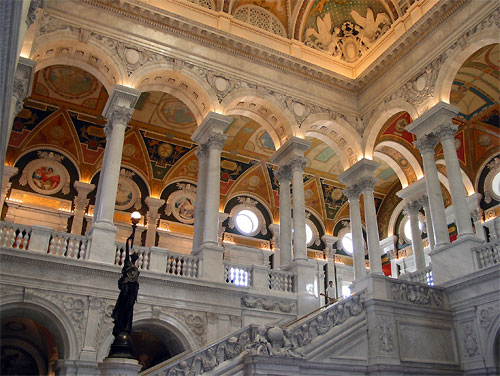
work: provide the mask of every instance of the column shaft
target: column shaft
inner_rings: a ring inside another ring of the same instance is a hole
[[[435,246],[435,239],[433,227],[432,222],[432,215],[429,206],[428,199],[425,199],[423,205],[425,216],[427,233],[429,244],[430,250],[433,250]]]
[[[305,157],[296,157],[291,161],[292,169],[293,206],[293,221],[294,229],[293,236],[295,255],[294,260],[307,260],[307,252],[305,226],[305,201],[304,194],[303,173],[306,162]]]
[[[421,141],[417,141],[416,144],[420,151],[422,156],[426,181],[426,187],[429,200],[429,203],[436,242],[436,246],[442,246],[450,243],[446,218],[444,209],[444,205],[434,156],[434,147],[436,144],[436,137],[432,134],[430,135],[426,135]]]
[[[466,194],[461,171],[455,147],[454,136],[457,126],[451,125],[440,130],[440,138],[442,143],[450,189],[450,193],[452,197],[453,209],[455,215],[455,219],[459,236],[464,235],[470,235],[474,233],[473,230],[469,210],[466,199]]]
[[[418,210],[420,206],[417,202],[409,202],[405,209],[407,211],[410,222],[411,233],[412,237],[411,241],[416,268],[417,271],[422,271],[425,267],[425,259],[420,229],[419,230],[419,225]]]
[[[203,233],[205,217],[205,203],[207,198],[206,195],[206,187],[208,167],[208,151],[206,145],[200,145],[195,153],[198,159],[198,172],[196,196],[195,215],[193,245],[192,249],[194,253],[197,253],[203,241]]]
[[[227,136],[220,134],[213,134],[208,141],[208,157],[207,176],[205,208],[205,217],[203,239],[203,243],[210,243],[214,245],[218,245],[218,216],[220,200],[220,167],[221,151]]]
[[[292,232],[291,209],[290,183],[291,177],[291,171],[289,166],[281,166],[278,170],[276,174],[279,181],[279,190],[280,194],[279,201],[279,211],[280,225],[279,229],[280,249],[280,258],[279,262],[281,267],[286,267],[290,265],[292,261]]]
[[[364,251],[364,243],[362,231],[362,224],[361,220],[359,199],[360,193],[360,189],[356,186],[345,189],[345,193],[348,198],[349,202],[350,222],[353,246],[354,280],[358,280],[364,277],[366,273]]]
[[[380,245],[377,220],[376,211],[373,193],[373,189],[376,181],[375,179],[367,179],[363,187],[364,207],[367,234],[368,252],[369,256],[371,273],[383,274],[380,253]]]

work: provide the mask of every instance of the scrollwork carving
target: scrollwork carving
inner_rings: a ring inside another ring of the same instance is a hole
[[[414,304],[431,306],[433,305],[439,307],[444,303],[444,295],[443,291],[431,287],[409,282],[398,281],[391,284],[392,298],[395,301]]]

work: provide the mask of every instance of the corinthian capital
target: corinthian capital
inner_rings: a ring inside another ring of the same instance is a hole
[[[280,183],[281,184],[288,183],[292,180],[292,175],[291,166],[287,165],[279,166],[275,173],[276,176]]]
[[[355,184],[356,185],[349,186],[344,189],[344,193],[346,197],[347,197],[349,201],[354,200],[358,200],[360,196],[361,192],[361,188],[359,185]]]
[[[421,207],[422,207],[422,203],[418,200],[413,200],[415,201],[410,201],[405,204],[404,209],[407,213],[409,215],[416,214]]]
[[[120,106],[115,106],[112,110],[112,111],[108,117],[108,125],[110,122],[111,126],[113,126],[118,123],[119,124],[127,125],[129,122],[134,111],[134,109]]]
[[[227,135],[219,133],[212,133],[207,139],[206,144],[210,150],[212,149],[216,149],[220,151],[223,149],[225,142],[227,138]]]
[[[359,182],[359,186],[363,192],[368,191],[369,191],[373,192],[377,179],[375,178],[366,178]]]
[[[195,154],[197,158],[199,161],[207,157],[208,155],[208,148],[206,144],[200,144],[196,150],[195,149]]]
[[[292,171],[295,171],[304,172],[305,167],[307,163],[307,158],[299,156],[293,156],[289,162],[289,166],[290,165]]]
[[[414,142],[415,147],[417,147],[421,153],[422,154],[429,152],[434,153],[434,148],[437,144],[437,137],[432,133],[431,133],[424,136],[420,139]]]
[[[443,141],[449,139],[454,139],[456,133],[458,129],[458,125],[451,123],[446,125],[439,128],[439,137],[441,141]]]

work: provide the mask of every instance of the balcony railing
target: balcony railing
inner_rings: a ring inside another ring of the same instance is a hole
[[[199,258],[184,254],[173,253],[168,251],[166,254],[167,263],[166,268],[166,273],[168,274],[186,278],[199,278],[199,262],[200,264]]]
[[[269,289],[274,290],[288,292],[294,292],[294,273],[273,270],[269,272]]]
[[[232,264],[224,263],[224,271],[225,269],[224,281],[228,284],[232,284],[236,286],[245,287],[252,287],[252,268],[248,266],[236,265]]]
[[[432,269],[432,265],[429,265],[424,269],[420,271],[413,272],[408,274],[408,278],[407,279],[412,282],[424,283],[430,286],[434,286],[433,274]]]
[[[20,225],[2,221],[0,224],[0,247],[11,249],[18,249],[27,250],[29,246],[29,242],[31,235],[31,227],[27,226]]]
[[[483,269],[490,266],[496,265],[500,263],[500,239],[484,244],[478,247],[473,248],[472,250],[477,269]]]
[[[86,260],[88,257],[87,253],[88,239],[86,236],[70,234],[67,233],[51,231],[49,244],[47,253],[50,254],[69,258]]]
[[[145,247],[139,246],[134,246],[133,249],[134,252],[138,253],[139,257],[137,263],[138,261],[138,268],[141,270],[150,270],[151,250]],[[126,252],[125,244],[121,243],[115,242],[115,248],[116,246],[115,255],[115,265],[123,265],[124,259]]]

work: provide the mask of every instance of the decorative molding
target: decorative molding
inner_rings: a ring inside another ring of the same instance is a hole
[[[391,296],[392,300],[397,302],[414,304],[418,305],[439,307],[444,308],[445,300],[444,292],[442,290],[432,287],[416,283],[406,282],[397,279],[397,282],[391,280]]]
[[[249,295],[246,295],[241,298],[241,306],[246,308],[253,309],[259,309],[267,311],[272,311],[286,313],[292,313],[296,312],[296,303],[295,301],[279,299],[274,298],[258,297],[253,296]]]
[[[483,189],[485,194],[484,199],[487,204],[491,203],[492,199],[497,200],[495,201],[500,201],[500,195],[496,194],[493,189],[493,180],[496,175],[500,173],[500,157],[495,157],[492,161],[487,164],[487,168],[490,170],[486,176],[483,185]]]

